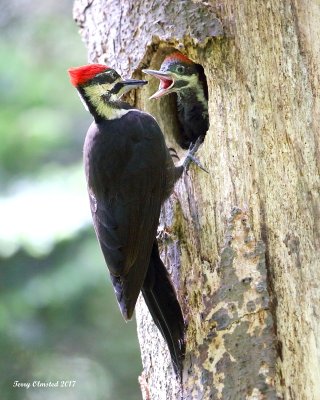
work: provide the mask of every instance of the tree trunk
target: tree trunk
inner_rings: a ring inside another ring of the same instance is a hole
[[[167,52],[178,49],[204,67],[208,83],[210,128],[198,155],[210,174],[193,167],[177,184],[174,193],[163,208],[160,225],[170,234],[162,236],[162,257],[173,278],[187,323],[187,347],[182,390],[172,370],[168,351],[141,298],[137,307],[138,331],[144,369],[140,381],[144,399],[295,399],[320,400],[320,257],[319,146],[320,102],[319,98],[320,56],[320,3],[316,0],[241,0],[213,0],[209,2],[192,0],[76,0],[73,13],[88,47],[90,61],[105,62],[123,74],[141,77],[141,68],[158,68]],[[173,139],[176,117],[172,101],[169,97],[159,101],[148,101],[149,95],[155,91],[157,83],[150,79],[150,85],[136,93],[135,104],[154,115],[165,133],[168,144],[177,148]]]

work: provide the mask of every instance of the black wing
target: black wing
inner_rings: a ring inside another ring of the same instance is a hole
[[[122,313],[125,319],[131,318],[135,304],[143,283],[149,263],[153,243],[156,233],[160,213],[161,203],[166,185],[166,168],[167,150],[161,130],[155,120],[149,115],[136,110],[129,112],[119,120],[104,121],[98,124],[94,124],[89,128],[84,149],[84,159],[91,207],[94,225],[99,242],[108,267]]]

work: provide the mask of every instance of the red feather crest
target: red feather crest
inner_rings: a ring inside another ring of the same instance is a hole
[[[99,64],[89,64],[82,66],[68,69],[68,71],[72,85],[76,87],[83,84],[98,74],[110,69],[110,68],[105,65]]]
[[[168,62],[179,61],[186,63],[193,64],[193,61],[192,61],[187,57],[181,53],[177,51],[167,56],[164,61]]]

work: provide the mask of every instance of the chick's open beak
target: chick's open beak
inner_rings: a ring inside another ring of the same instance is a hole
[[[157,71],[155,70],[143,69],[142,72],[146,73],[159,79],[160,81],[159,87],[157,92],[154,93],[149,99],[153,99],[161,97],[166,94],[170,93],[172,88],[173,88],[175,82],[173,77],[171,73],[169,72]]]

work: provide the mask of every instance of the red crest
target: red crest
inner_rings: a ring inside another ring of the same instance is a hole
[[[110,68],[105,65],[99,64],[89,64],[82,66],[68,69],[68,71],[72,85],[76,87],[79,86],[83,84],[94,77],[98,74],[110,69]]]
[[[177,61],[185,63],[193,64],[193,61],[191,60],[187,57],[181,53],[177,51],[167,56],[164,61],[167,62],[172,62]]]

